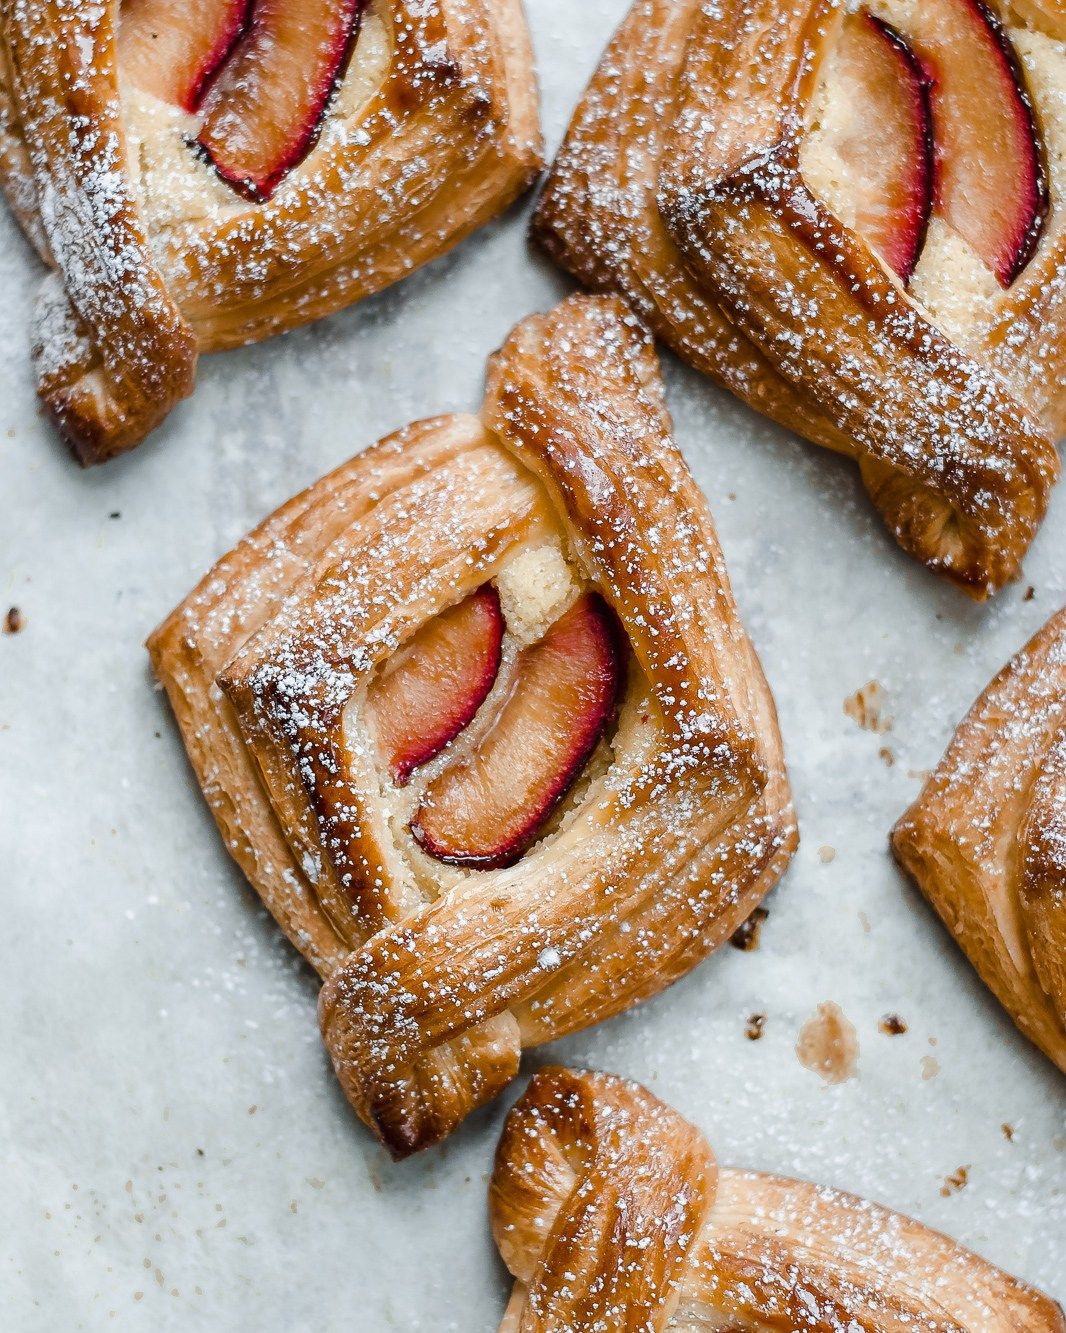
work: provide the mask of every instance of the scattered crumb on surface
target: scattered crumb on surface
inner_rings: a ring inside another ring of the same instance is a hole
[[[1035,596],[1035,589],[1033,586],[1029,586],[1026,591],[1023,600],[1027,602],[1032,601]]]
[[[887,696],[882,684],[872,680],[844,702],[844,712],[856,722],[862,729],[878,734],[884,734],[891,729],[892,719],[886,714]]]
[[[896,761],[894,753],[889,747],[882,747],[879,751],[879,756],[887,767],[893,767]]]
[[[819,1005],[817,1012],[803,1025],[796,1046],[796,1054],[802,1064],[831,1084],[843,1082],[856,1075],[859,1047],[856,1029],[836,1003],[830,1001]]]
[[[823,864],[828,864],[835,860],[837,853],[834,847],[827,845],[823,845],[819,850],[819,855],[820,859]]]
[[[4,619],[3,626],[4,632],[8,634],[15,634],[20,632],[24,627],[25,622],[21,610],[16,606],[12,606],[8,610]]]
[[[940,1065],[938,1060],[932,1056],[927,1055],[922,1057],[921,1063],[922,1075],[922,1080],[927,1081],[935,1077],[940,1072]]]
[[[879,1021],[879,1030],[886,1035],[892,1036],[905,1034],[908,1030],[908,1024],[897,1014],[887,1014]]]
[[[745,1034],[750,1041],[756,1041],[761,1039],[767,1019],[767,1015],[760,1013],[755,1013],[749,1017],[745,1031]]]
[[[734,948],[743,951],[753,951],[759,947],[761,929],[763,924],[769,915],[768,910],[762,907],[757,907],[747,919],[737,929],[729,939]]]
[[[952,1194],[960,1191],[968,1185],[970,1167],[965,1165],[959,1167],[955,1172],[947,1176],[940,1191],[941,1195],[946,1198]]]
[[[1014,1142],[1015,1133],[1013,1125],[1008,1122],[1004,1122],[1001,1126],[1001,1130],[1005,1139],[1009,1142]]]

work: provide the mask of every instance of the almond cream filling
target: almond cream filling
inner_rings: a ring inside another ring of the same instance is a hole
[[[444,768],[469,756],[492,725],[513,686],[516,661],[521,650],[539,641],[584,591],[585,582],[570,565],[558,540],[516,552],[500,569],[494,579],[506,623],[500,671],[492,690],[468,727],[434,759],[417,770],[406,787],[394,784],[380,755],[366,705],[366,689],[359,691],[346,706],[343,723],[350,753],[369,757],[377,776],[391,872],[425,902],[434,900],[469,876],[470,869],[442,864],[423,850],[408,830],[425,790]],[[649,752],[655,735],[642,676],[631,669],[617,724],[598,746],[573,787],[541,831],[528,856],[534,854],[538,846],[559,831],[597,785],[608,781],[613,768],[619,773],[627,772]]]
[[[190,144],[198,132],[202,119],[164,101],[120,78],[130,173],[137,201],[150,233],[158,233],[191,222],[211,221],[220,224],[255,207],[229,187]],[[346,74],[326,115],[319,141],[308,155],[280,184],[272,200],[284,207],[286,195],[312,179],[324,152],[357,136],[363,111],[384,83],[393,56],[393,34],[388,0],[373,0],[364,18]]]
[[[939,217],[934,216],[909,290],[912,297],[949,339],[965,347],[992,322],[1006,294],[976,252]],[[856,212],[854,186],[846,164],[832,145],[846,138],[849,127],[858,123],[865,111],[851,100],[840,76],[836,52],[828,54],[810,109],[810,128],[801,146],[801,169],[808,186],[845,225],[854,227]],[[1066,176],[1066,54],[1058,42],[1040,32],[1012,26],[1008,31],[1024,70],[1046,150],[1052,206],[1042,245],[1055,244],[1066,224],[1062,207]],[[864,6],[906,35],[919,0],[871,0]]]

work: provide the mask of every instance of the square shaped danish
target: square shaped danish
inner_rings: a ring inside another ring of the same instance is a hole
[[[1060,0],[865,0],[851,5],[832,0],[636,0],[576,111],[536,216],[535,233],[557,261],[594,288],[621,292],[664,342],[755,408],[809,439],[855,459],[871,499],[901,547],[975,597],[985,598],[1015,576],[1044,515],[1059,465],[1054,443],[1066,427],[1066,163],[1066,25]]]
[[[1059,611],[995,678],[960,724],[948,750],[918,798],[893,830],[892,846],[899,864],[910,873],[981,977],[1026,1036],[1066,1074],[1066,611]]]
[[[490,1187],[492,1230],[501,1256],[516,1280],[500,1333],[779,1333],[1066,1333],[1066,1320],[1055,1300],[911,1218],[837,1189],[754,1171],[720,1167],[701,1131],[641,1086],[612,1075],[550,1066],[537,1071],[504,1124]]]
[[[519,326],[492,363],[482,416],[453,416],[416,424],[358,457],[279,510],[220,563],[150,639],[151,656],[179,720],[190,757],[228,846],[285,932],[326,981],[319,1007],[324,1037],[348,1098],[397,1157],[437,1142],[516,1074],[522,1049],[597,1022],[670,985],[730,935],[782,874],[798,841],[773,701],[753,648],[740,623],[707,507],[674,444],[649,336],[616,299],[576,298]]]
[[[124,0],[120,3],[72,4],[64,0],[1,0],[0,16],[0,176],[13,209],[53,272],[44,283],[36,312],[34,355],[42,399],[83,462],[98,462],[138,443],[193,386],[198,353],[245,345],[332,313],[408,275],[503,210],[537,174],[541,152],[536,89],[522,0],[201,0]]]

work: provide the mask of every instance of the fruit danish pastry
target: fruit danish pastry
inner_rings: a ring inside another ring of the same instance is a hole
[[[1066,428],[1066,137],[1066,32],[1059,0],[995,3],[975,0],[745,0],[636,0],[576,113],[536,216],[534,232],[558,261],[594,288],[621,292],[664,341],[755,408],[819,444],[854,458],[872,501],[902,548],[979,599],[1014,577],[1043,516],[1060,464],[1053,444]]]
[[[914,1220],[836,1190],[751,1171],[719,1168],[702,1133],[640,1086],[611,1076],[549,1067],[538,1072],[505,1123],[489,1192],[496,1243],[517,1284],[499,1333],[598,1333],[602,1330],[685,1333],[836,1333],[1064,1333],[1066,1322],[1054,1301]]]
[[[739,621],[707,506],[675,447],[650,338],[616,298],[577,298],[521,324],[492,361],[483,413],[424,421],[379,444],[283,507],[222,561],[150,639],[150,653],[179,720],[191,759],[228,846],[288,936],[323,977],[320,1026],[347,1097],[396,1158],[435,1143],[516,1075],[522,1049],[588,1026],[664,989],[730,936],[782,874],[798,842],[774,706],[754,650]]]
[[[911,874],[979,973],[1022,1031],[1066,1073],[1066,609],[1054,617],[992,682],[959,727],[947,753],[916,801],[895,828],[891,843],[899,863]]]
[[[42,286],[35,317],[34,354],[41,398],[83,462],[99,462],[140,442],[192,388],[198,353],[243,345],[327,315],[403,277],[500,212],[531,180],[540,166],[540,137],[532,58],[520,0],[189,0],[104,0],[0,0],[0,172],[11,206],[52,271]]]

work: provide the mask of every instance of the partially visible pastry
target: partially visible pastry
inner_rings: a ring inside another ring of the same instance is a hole
[[[598,1333],[622,1329],[654,1333],[1018,1333],[1065,1333],[1066,1321],[1054,1301],[920,1223],[851,1195],[789,1179],[718,1167],[703,1134],[643,1088],[612,1076],[550,1067],[539,1071],[505,1123],[489,1194],[493,1234],[516,1285],[499,1333]]]
[[[655,352],[644,330],[615,298],[577,298],[519,325],[493,360],[482,414],[420,422],[367,451],[279,510],[217,565],[150,639],[150,653],[227,846],[289,937],[322,976],[321,1028],[343,1088],[359,1114],[397,1158],[439,1141],[516,1075],[522,1050],[606,1019],[678,980],[735,931],[784,872],[798,841],[773,700],[736,608],[707,506],[674,444]]]
[[[755,408],[819,444],[854,458],[873,502],[902,547],[979,599],[1014,577],[1044,515],[1059,465],[1054,443],[1066,428],[1066,119],[1066,46],[1059,4],[1036,0],[1024,5],[956,0],[868,0],[861,6],[825,0],[636,0],[577,109],[535,218],[534,232],[556,260],[593,288],[620,292],[666,343]]]
[[[1066,1073],[1066,609],[1055,616],[997,676],[961,724],[943,760],[892,834],[892,846],[899,863],[912,875],[981,976],[1021,1029],[1062,1071]]]
[[[520,0],[196,0],[127,0],[83,4],[62,0],[0,0],[0,178],[16,216],[51,269],[36,306],[34,355],[42,400],[83,463],[100,462],[139,443],[193,387],[198,354],[253,342],[330,314],[400,279],[500,212],[532,181],[540,165],[540,137],[532,55]]]

